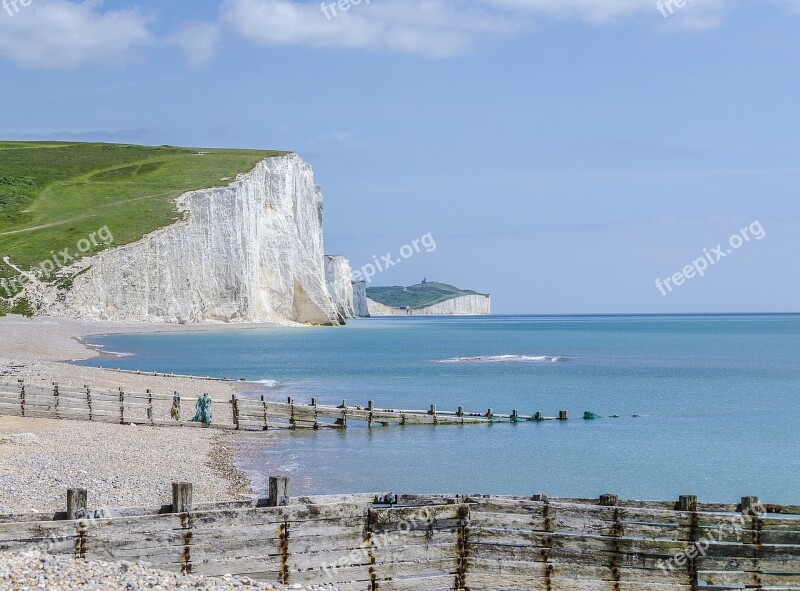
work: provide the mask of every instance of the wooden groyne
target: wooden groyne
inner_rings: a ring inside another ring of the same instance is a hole
[[[152,391],[138,392],[121,389],[117,391],[96,389],[89,386],[37,385],[21,381],[16,383],[0,383],[0,415],[97,421],[125,424],[168,426],[210,427],[222,429],[261,430],[276,428],[303,429],[337,428],[345,430],[351,422],[361,422],[370,427],[381,425],[464,425],[552,421],[568,421],[569,412],[561,410],[554,416],[547,416],[540,412],[525,416],[514,409],[510,414],[496,413],[490,408],[483,412],[469,412],[460,407],[455,411],[441,411],[434,405],[422,410],[404,410],[379,408],[370,400],[366,406],[348,406],[345,401],[339,406],[320,405],[314,397],[309,404],[296,403],[291,397],[285,403],[234,395],[229,399],[211,401],[215,420],[209,425],[190,421],[195,412],[196,398],[177,396],[180,403],[180,414],[176,420],[172,413],[175,394],[160,394]]]
[[[703,503],[691,495],[672,501],[625,501],[612,494],[595,499],[550,498],[542,494],[528,496],[360,494],[331,496],[291,497],[288,478],[271,477],[267,499],[193,505],[190,483],[174,483],[171,503],[146,508],[110,509],[91,506],[91,490],[68,490],[66,511],[53,514],[0,515],[0,549],[41,549],[53,554],[108,561],[145,561],[171,571],[218,576],[232,573],[282,585],[330,583],[343,591],[555,591],[593,591],[798,590],[800,583],[800,506],[764,505],[755,497],[744,497],[739,504]]]

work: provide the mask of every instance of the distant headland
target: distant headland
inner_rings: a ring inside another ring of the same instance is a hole
[[[451,285],[439,282],[430,282],[425,279],[419,284],[407,287],[398,286],[378,287],[366,287],[367,305],[370,316],[427,315],[489,315],[491,311],[491,296],[471,290],[464,290]]]

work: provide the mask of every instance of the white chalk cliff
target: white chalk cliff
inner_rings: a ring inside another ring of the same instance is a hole
[[[354,309],[356,317],[366,317],[370,316],[368,304],[368,299],[366,289],[366,281],[361,281],[352,283]]]
[[[347,260],[337,261],[334,274],[335,299],[329,291],[323,250],[321,190],[314,183],[312,167],[295,154],[261,160],[250,173],[242,174],[228,187],[195,191],[182,196],[178,203],[186,219],[157,231],[132,244],[109,250],[80,262],[75,270],[89,269],[74,279],[73,288],[60,298],[50,292],[45,313],[89,319],[187,323],[211,321],[339,324],[343,315],[337,306],[352,310],[352,291],[349,304],[339,297],[345,273],[349,290],[350,272],[343,270]]]
[[[442,302],[418,309],[409,309],[393,308],[370,299],[367,300],[369,316],[393,316],[416,315],[426,316],[453,315],[489,315],[491,311],[491,297],[486,295],[463,295],[446,300]]]
[[[325,270],[327,286],[335,307],[343,322],[347,319],[356,317],[353,298],[354,294],[352,286],[352,270],[349,261],[345,258],[341,256],[325,256]]]

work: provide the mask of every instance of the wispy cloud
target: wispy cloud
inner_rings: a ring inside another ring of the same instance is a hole
[[[318,3],[297,2],[290,0],[224,0],[221,14],[222,21],[234,31],[259,44],[267,46],[298,45],[326,48],[355,48],[382,49],[435,57],[445,57],[463,53],[479,41],[520,31],[523,24],[507,15],[474,2],[466,8],[453,1],[441,0],[387,0],[354,6],[345,12],[338,12],[336,18],[325,18]]]
[[[139,48],[151,42],[152,38],[148,28],[148,18],[138,10],[103,10],[100,2],[90,1],[77,3],[66,0],[36,0],[15,15],[0,14],[0,55],[22,66],[40,69],[59,69],[72,68],[89,63],[98,63],[116,65],[126,63],[135,58]]]
[[[598,26],[634,21],[645,26],[668,29],[706,29],[720,26],[734,0],[690,0],[666,20],[656,8],[656,0],[370,0],[362,0],[328,19],[317,0],[220,0],[218,22],[186,22],[160,37],[160,41],[180,47],[192,67],[199,67],[209,61],[226,35],[239,36],[261,46],[302,46],[326,49],[374,50],[441,58],[464,54],[489,41],[530,33],[554,20],[578,20]],[[133,0],[129,9],[104,9],[103,0],[36,0],[12,16],[0,12],[0,36],[0,55],[22,66],[43,69],[67,69],[89,64],[122,65],[138,57],[143,47],[159,42],[149,30],[150,18]],[[800,0],[769,0],[765,5],[800,15]],[[326,6],[339,3],[328,0]]]

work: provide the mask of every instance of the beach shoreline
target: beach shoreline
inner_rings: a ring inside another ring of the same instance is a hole
[[[197,429],[119,425],[79,421],[0,417],[0,512],[16,512],[62,510],[67,487],[88,487],[93,504],[108,506],[148,505],[169,499],[171,481],[194,481],[197,500],[213,501],[235,498],[252,493],[252,482],[235,464],[236,434]],[[213,398],[226,399],[242,390],[255,391],[264,388],[263,384],[242,381],[124,371],[78,365],[72,362],[102,356],[104,352],[88,343],[87,339],[102,335],[161,332],[198,332],[283,327],[269,324],[210,324],[188,325],[100,322],[64,318],[7,316],[0,318],[0,382],[24,381],[33,384],[59,384],[113,390],[119,389],[168,393],[179,391],[191,398],[207,391]],[[19,438],[28,432],[34,437]]]

